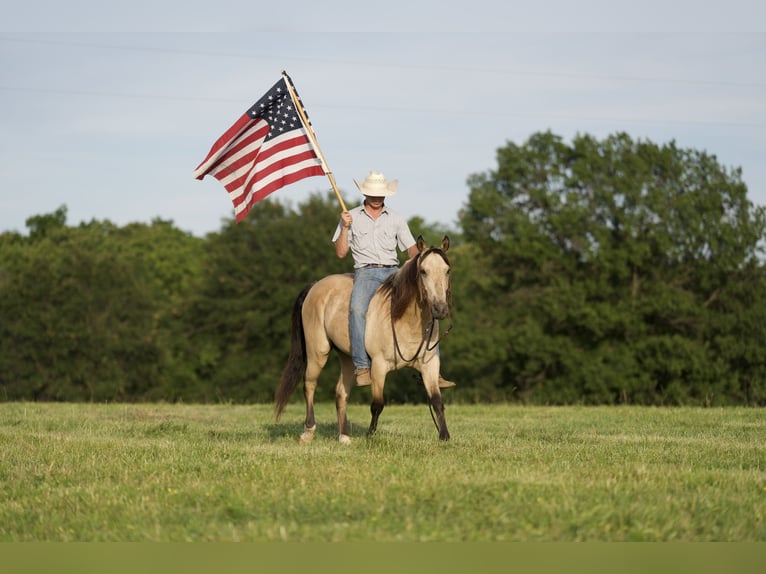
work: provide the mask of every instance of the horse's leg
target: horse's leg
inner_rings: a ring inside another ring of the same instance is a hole
[[[371,413],[371,421],[370,426],[367,434],[369,438],[374,435],[377,429],[377,425],[379,417],[383,410],[384,406],[382,395],[379,399],[373,396],[370,409]]]
[[[314,398],[318,377],[327,360],[327,354],[317,353],[308,353],[307,365],[304,383],[304,395],[306,406],[306,417],[304,425],[304,431],[301,435],[299,441],[302,444],[307,444],[313,442],[316,425],[314,411]]]
[[[371,371],[371,377],[372,381],[371,388],[371,395],[372,395],[370,411],[371,411],[371,422],[368,431],[368,436],[373,436],[377,429],[378,419],[384,408],[383,392],[386,374],[385,368],[376,367],[378,363],[373,360]]]
[[[430,402],[434,412],[439,430],[439,439],[443,441],[447,441],[450,439],[450,435],[446,425],[444,404],[440,392],[438,391],[430,396]]]
[[[354,366],[351,358],[347,355],[339,353],[341,367],[341,371],[336,388],[336,409],[338,421],[339,441],[342,444],[349,444],[351,440],[349,435],[347,413],[347,400],[351,390],[355,383]]]
[[[437,362],[437,368],[427,372],[421,372],[423,380],[429,399],[430,404],[436,420],[439,432],[439,439],[443,441],[448,441],[450,437],[445,418],[445,409],[438,382],[439,378],[439,371]]]
[[[314,413],[314,396],[317,384],[315,379],[311,384],[307,378],[304,383],[304,395],[306,406],[306,416],[304,426],[304,431],[300,436],[299,440],[300,444],[308,444],[312,442],[314,438],[314,434],[316,429],[316,425]]]

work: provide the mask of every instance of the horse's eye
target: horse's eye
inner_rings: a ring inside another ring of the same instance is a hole
[[[421,269],[420,272],[421,275],[425,276],[427,273],[425,269]]]

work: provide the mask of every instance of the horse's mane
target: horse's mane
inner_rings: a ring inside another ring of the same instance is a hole
[[[432,253],[439,254],[449,266],[449,261],[444,251],[435,247],[431,247],[408,260],[399,270],[384,281],[380,288],[383,295],[391,298],[391,316],[393,321],[401,318],[413,300],[420,304],[423,298],[418,279],[419,261]]]

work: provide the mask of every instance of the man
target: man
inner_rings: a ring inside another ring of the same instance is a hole
[[[362,183],[354,179],[355,183],[365,197],[362,205],[342,213],[333,238],[337,256],[342,259],[351,251],[355,268],[353,289],[351,296],[349,324],[352,357],[358,386],[371,386],[370,368],[371,362],[364,345],[367,309],[376,290],[386,279],[397,271],[398,265],[397,248],[406,252],[410,259],[419,254],[416,242],[404,218],[385,205],[385,198],[397,193],[398,180],[387,181],[382,172],[370,171]],[[455,384],[440,378],[440,387],[451,387]]]

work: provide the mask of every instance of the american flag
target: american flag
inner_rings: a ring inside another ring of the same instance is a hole
[[[243,220],[254,204],[282,187],[307,177],[325,175],[322,161],[313,146],[306,127],[299,116],[296,105],[302,105],[296,93],[296,103],[291,96],[286,83],[291,80],[283,72],[283,77],[215,142],[207,156],[194,172],[195,178],[201,180],[208,174],[212,175],[224,185],[234,205],[236,222]]]

